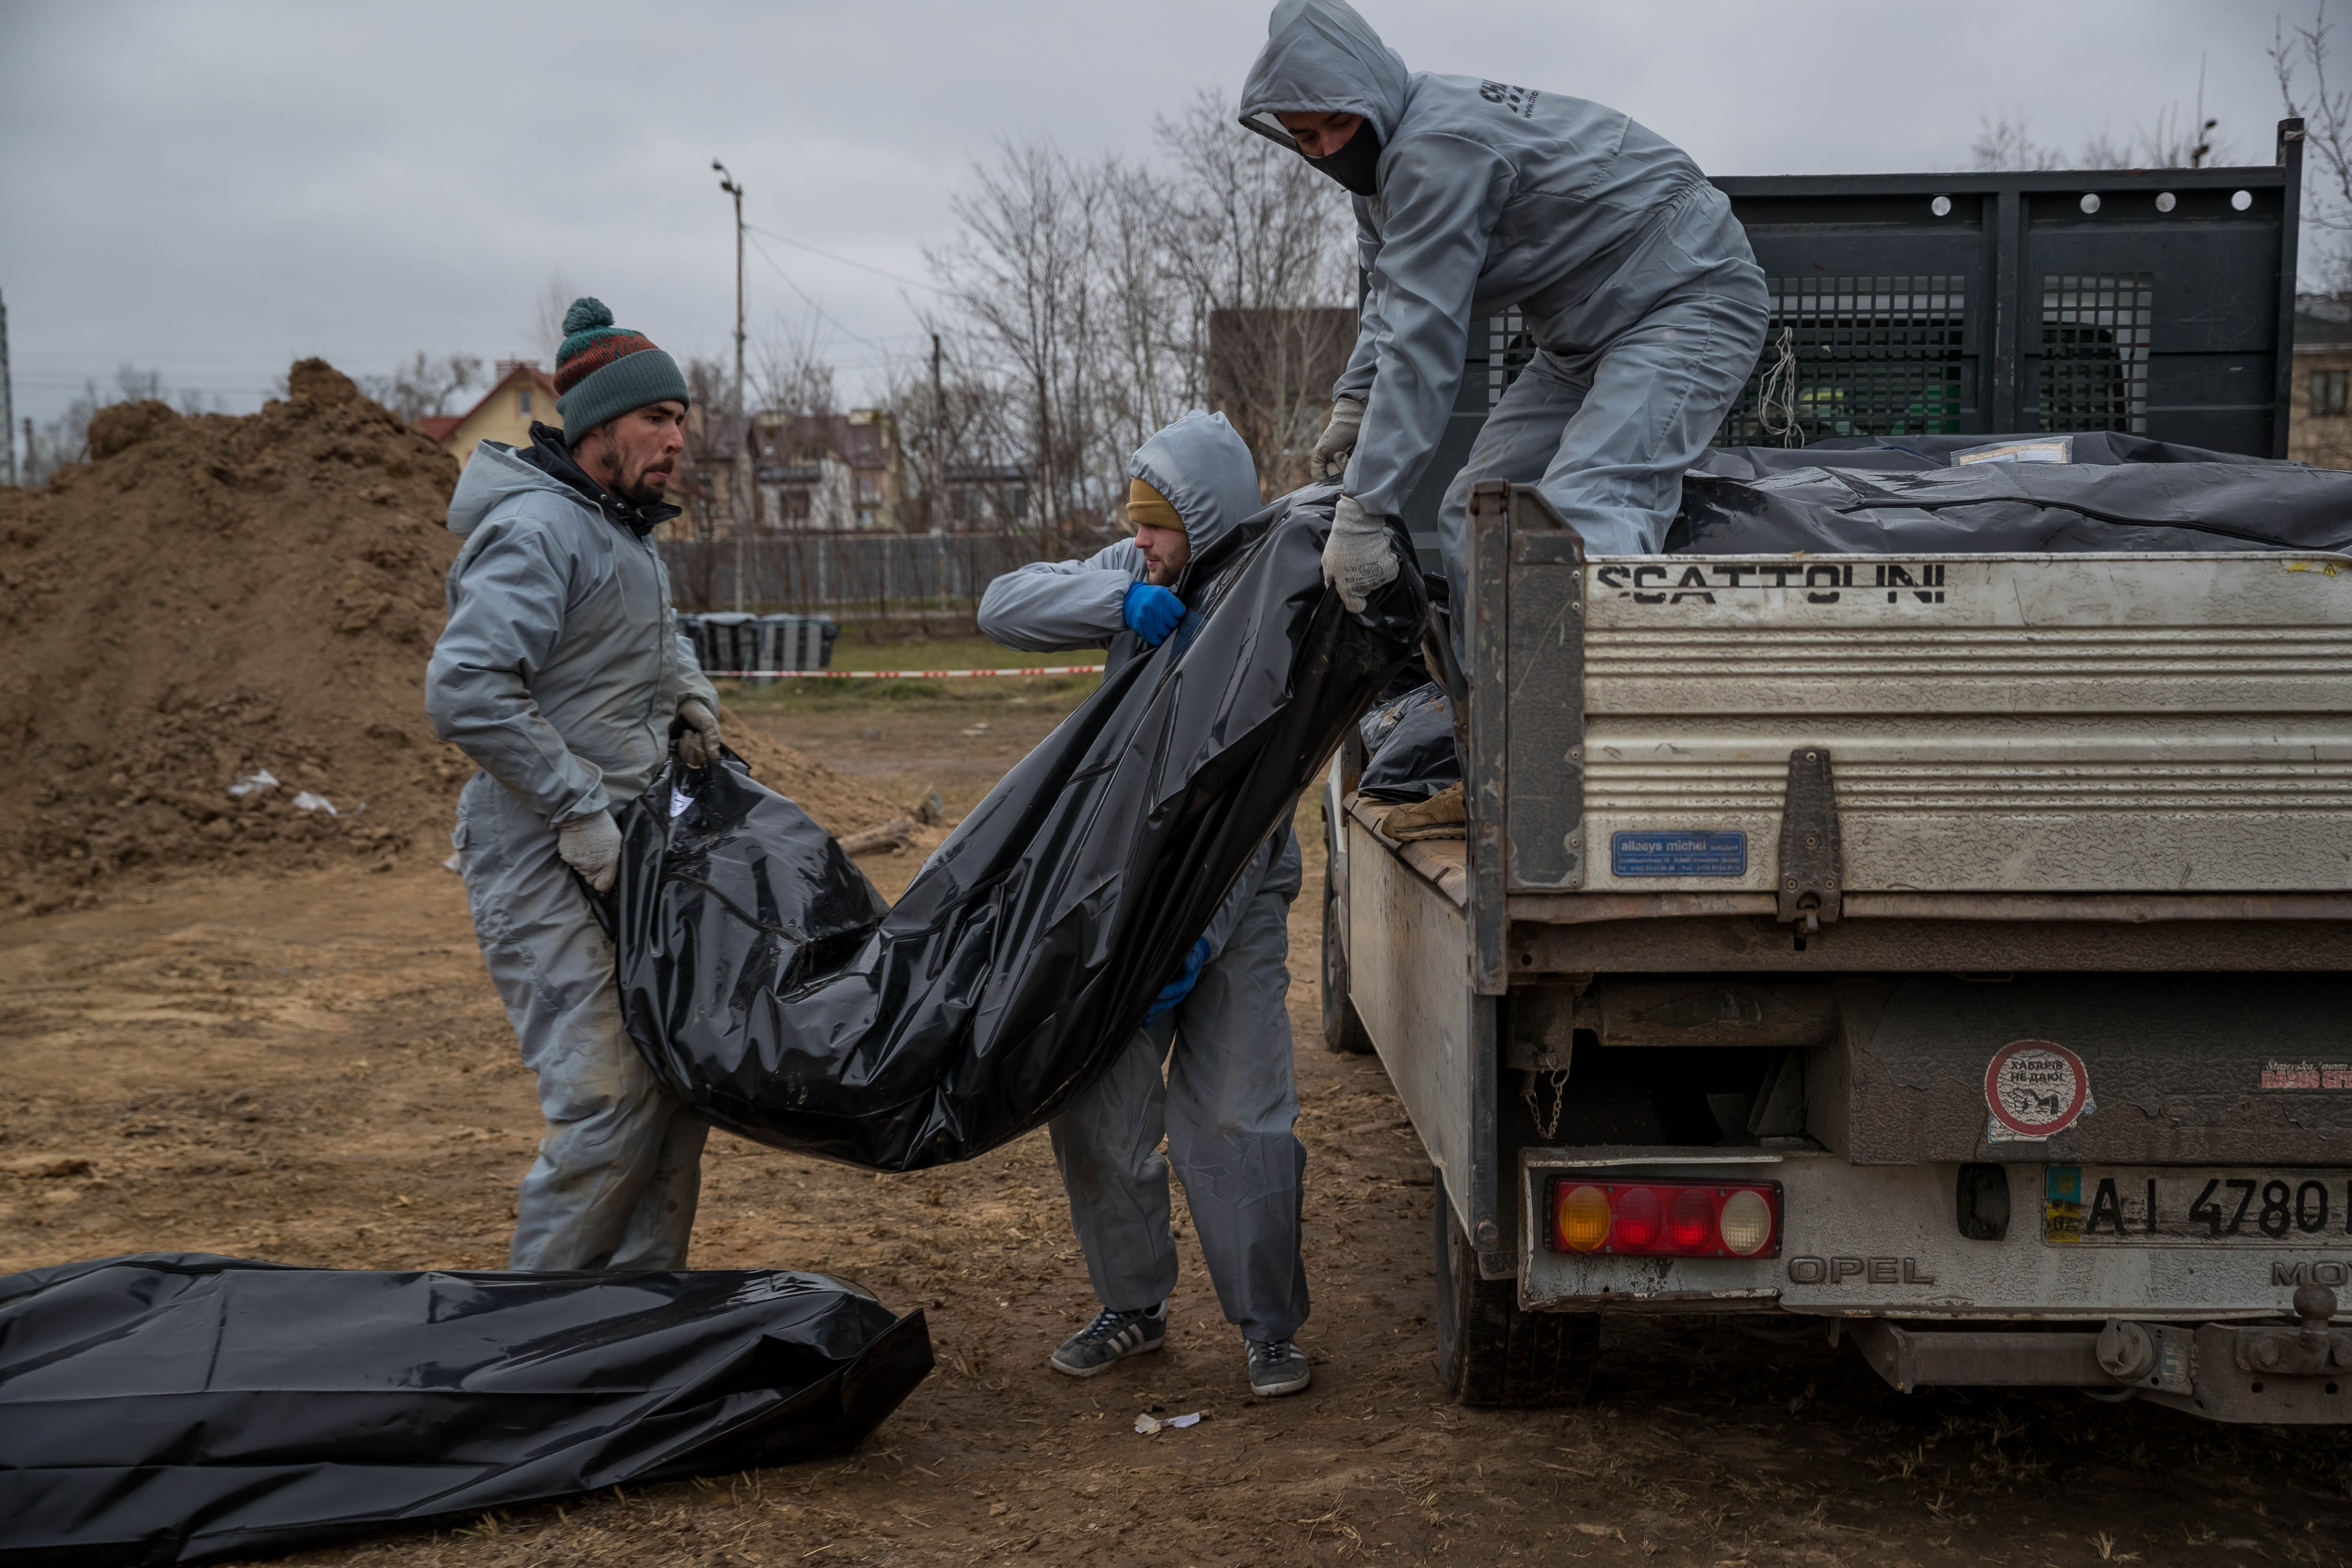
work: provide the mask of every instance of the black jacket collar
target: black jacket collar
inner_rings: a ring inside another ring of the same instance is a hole
[[[575,489],[610,521],[642,539],[659,524],[682,514],[678,507],[664,502],[635,504],[608,493],[583,469],[572,455],[561,429],[535,421],[530,427],[532,446],[516,450],[518,458]]]

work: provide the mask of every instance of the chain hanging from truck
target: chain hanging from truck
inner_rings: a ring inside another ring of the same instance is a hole
[[[1555,1137],[1564,1107],[1565,1089],[1570,1077],[1569,1068],[1556,1068],[1544,1071],[1529,1068],[1523,1073],[1522,1096],[1539,1137],[1548,1142]],[[1548,1119],[1541,1110],[1537,1085],[1539,1077],[1549,1079],[1552,1093],[1551,1110]]]

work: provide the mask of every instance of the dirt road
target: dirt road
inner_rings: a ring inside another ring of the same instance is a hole
[[[568,1502],[301,1555],[302,1564],[1135,1563],[1136,1567],[1340,1562],[1978,1564],[2343,1563],[2352,1507],[2352,1440],[2331,1432],[2222,1429],[2161,1410],[2053,1394],[1893,1394],[1846,1347],[1757,1342],[1723,1324],[1611,1324],[1593,1401],[1576,1411],[1496,1414],[1444,1402],[1430,1370],[1432,1190],[1426,1167],[1376,1060],[1327,1055],[1314,1034],[1320,856],[1310,812],[1307,889],[1293,909],[1293,1007],[1306,1144],[1316,1387],[1300,1398],[1255,1402],[1189,1238],[1169,1351],[1081,1384],[1048,1373],[1045,1356],[1092,1306],[1042,1132],[963,1167],[883,1178],[713,1137],[693,1260],[699,1266],[813,1268],[857,1279],[894,1306],[927,1310],[940,1368],[860,1452],[838,1461]],[[191,881],[96,910],[0,925],[0,1270],[143,1249],[204,1249],[336,1268],[498,1267],[539,1121],[473,944],[457,880],[422,858],[390,873]],[[877,778],[925,783],[947,762],[978,775],[1030,744],[1069,704],[991,698],[992,717],[960,703],[803,704],[772,711],[781,737]],[[1196,1412],[1198,1426],[1139,1436],[1135,1415]],[[891,891],[918,862],[913,853],[867,862]]]

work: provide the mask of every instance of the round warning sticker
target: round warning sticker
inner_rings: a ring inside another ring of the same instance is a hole
[[[2079,1057],[2053,1042],[2022,1039],[2007,1046],[1995,1055],[1987,1070],[1985,1094],[1991,1115],[1989,1132],[1994,1140],[2043,1140],[2070,1127],[2091,1107],[2088,1070]]]

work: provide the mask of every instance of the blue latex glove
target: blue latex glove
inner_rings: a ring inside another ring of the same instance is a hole
[[[1192,946],[1178,976],[1162,988],[1145,1017],[1145,1023],[1153,1022],[1181,1002],[1193,986],[1210,953],[1209,939],[1204,936]]]
[[[1150,645],[1157,647],[1183,619],[1186,608],[1180,598],[1166,588],[1139,581],[1129,586],[1122,605],[1123,621]]]

